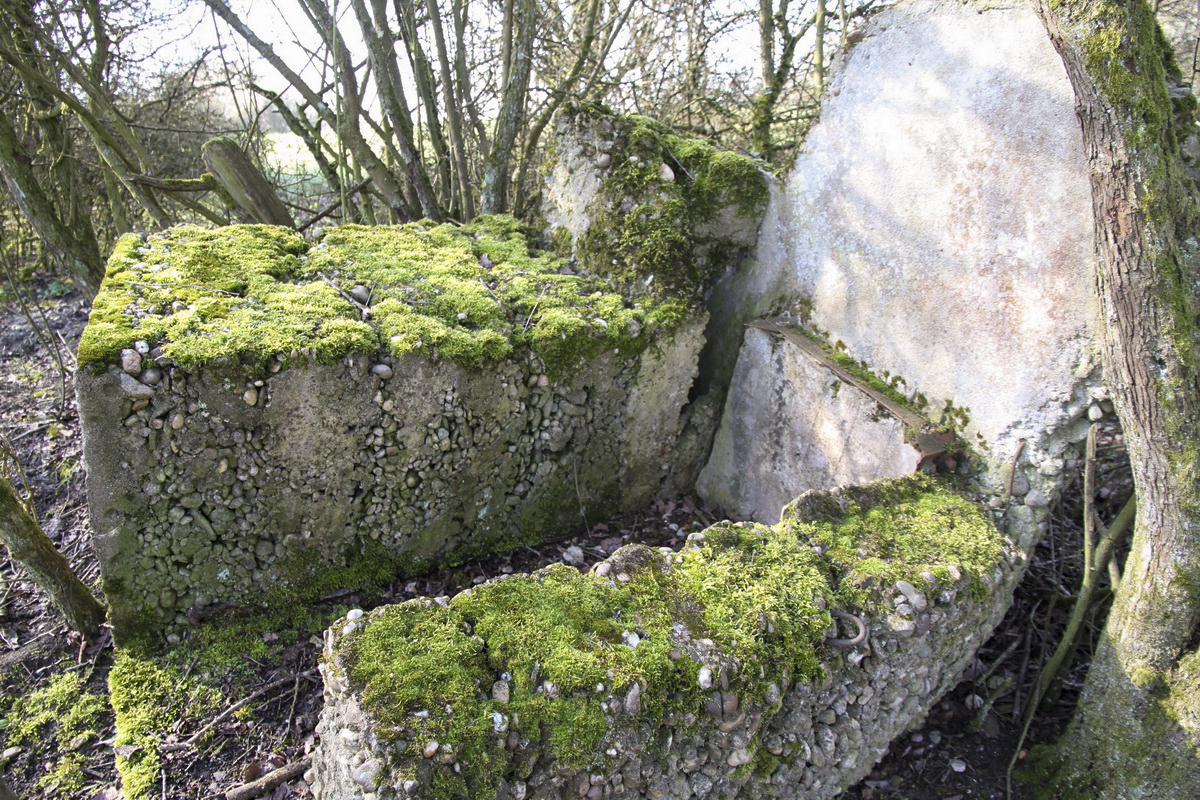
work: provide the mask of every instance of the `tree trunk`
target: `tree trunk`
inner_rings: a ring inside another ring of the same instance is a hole
[[[8,480],[0,477],[0,542],[7,546],[12,557],[27,569],[35,581],[64,613],[70,626],[90,639],[98,635],[106,617],[106,610],[75,575],[64,558],[28,512]]]
[[[1195,99],[1170,90],[1169,84],[1179,73],[1145,0],[1062,0],[1040,9],[1073,85],[1090,168],[1099,270],[1096,280],[1103,320],[1102,361],[1125,434],[1137,492],[1137,515],[1132,548],[1073,723],[1056,751],[1055,798],[1200,798],[1200,708],[1198,704],[1200,593],[1200,352],[1195,321],[1200,302],[1195,282],[1200,269],[1200,221],[1195,186],[1185,179],[1180,153],[1180,121],[1191,118]]]
[[[104,273],[104,264],[94,232],[89,223],[72,229],[59,217],[54,204],[34,173],[30,159],[23,149],[12,126],[6,118],[0,117],[0,175],[10,195],[26,219],[58,263],[78,281],[82,290],[91,297],[97,292]]]
[[[295,228],[294,221],[273,187],[240,146],[230,138],[220,137],[208,141],[203,146],[203,156],[211,173],[251,222]]]
[[[505,82],[492,145],[485,164],[482,183],[482,209],[485,214],[501,213],[507,210],[507,197],[515,142],[524,116],[533,57],[534,23],[536,4],[533,0],[512,0],[513,14],[511,25],[514,40],[510,49],[506,40],[506,52],[510,53],[510,60],[505,63]]]

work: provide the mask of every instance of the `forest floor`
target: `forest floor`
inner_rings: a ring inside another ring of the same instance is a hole
[[[312,746],[323,694],[315,666],[322,627],[350,607],[365,608],[418,596],[448,594],[497,574],[528,571],[564,558],[585,569],[627,542],[679,546],[689,532],[706,527],[722,514],[693,497],[658,500],[643,511],[578,530],[565,539],[395,584],[373,595],[345,594],[329,598],[305,632],[258,631],[255,646],[233,654],[235,664],[207,677],[217,699],[181,714],[158,754],[163,766],[158,795],[164,798],[216,798],[277,768],[302,762]],[[1039,670],[1055,648],[1078,584],[1081,538],[1078,502],[1060,502],[1051,530],[1037,550],[1006,618],[976,655],[959,685],[936,705],[922,726],[899,738],[867,778],[841,796],[850,800],[963,800],[970,798],[1029,800],[1030,788],[1015,780],[1007,794],[1005,774],[1020,733],[1020,717]],[[87,643],[68,630],[61,615],[0,548],[0,773],[20,798],[80,798],[114,800],[122,796],[115,756],[130,757],[140,745],[121,745],[115,737],[107,681],[116,657],[109,637]],[[86,583],[97,586],[99,575],[87,513],[79,424],[70,374],[74,349],[87,317],[87,305],[52,280],[31,286],[49,325],[33,326],[10,294],[0,309],[0,439],[18,458],[42,526]],[[1086,667],[1090,644],[1105,609],[1103,604],[1093,611],[1074,662],[1037,716],[1024,747],[1053,740],[1068,722]],[[261,795],[279,800],[311,796],[303,779],[294,776]],[[255,700],[228,715],[229,708],[253,693]],[[183,670],[184,677],[197,664],[198,654]]]

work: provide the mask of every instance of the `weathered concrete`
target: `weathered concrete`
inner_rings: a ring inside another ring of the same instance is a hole
[[[862,642],[817,644],[818,677],[807,676],[785,656],[755,664],[739,654],[745,646],[711,623],[728,613],[760,621],[759,642],[774,642],[772,621],[800,637],[796,619],[776,618],[770,610],[784,608],[825,619],[828,589],[811,584],[804,569],[758,587],[753,595],[721,589],[718,595],[659,596],[644,601],[635,619],[609,608],[595,622],[591,584],[641,596],[680,585],[655,576],[687,571],[689,561],[700,560],[716,569],[768,559],[772,540],[800,536],[801,547],[818,546],[820,525],[871,513],[875,505],[906,501],[865,487],[808,494],[791,504],[775,529],[741,523],[693,535],[681,553],[628,546],[569,585],[577,586],[579,629],[546,656],[586,665],[592,658],[626,665],[633,678],[610,671],[600,684],[567,691],[539,678],[537,664],[529,681],[516,665],[521,654],[498,641],[492,626],[471,604],[502,603],[508,581],[531,587],[563,581],[561,565],[530,576],[513,576],[449,597],[353,613],[327,631],[322,665],[326,693],[309,780],[319,800],[501,798],[597,798],[834,797],[868,772],[894,738],[924,716],[957,677],[1006,609],[1024,555],[1008,544],[993,550],[994,560],[973,566],[975,579],[954,564],[953,531],[930,530],[930,541],[944,540],[946,549],[926,566],[907,565],[909,579],[871,585],[858,611],[868,630]],[[452,695],[430,695],[412,685],[430,678],[402,660],[372,673],[361,668],[361,647],[393,652],[387,642],[420,629],[440,648],[447,642],[465,655]],[[835,576],[830,585],[864,582],[857,563],[873,555],[869,535],[812,563],[818,574]],[[525,717],[535,713],[581,731],[567,735],[568,744],[595,734],[585,722],[595,713],[604,723],[594,748],[572,760],[552,731]],[[516,610],[548,638],[558,633],[533,608]],[[647,680],[638,669],[669,649],[665,671]],[[724,558],[739,546],[732,534],[751,537],[746,560]],[[654,627],[659,603],[674,625]],[[849,638],[857,632],[852,623],[844,634],[830,628],[832,637]],[[413,697],[399,708],[389,707],[389,697]],[[619,641],[607,642],[607,630],[624,631]],[[609,655],[630,647],[633,655]]]
[[[680,415],[695,375],[705,319],[701,311],[667,333],[617,300],[602,308],[552,308],[579,351],[556,373],[521,339],[508,357],[465,367],[428,349],[398,354],[358,316],[394,331],[385,312],[408,299],[405,286],[378,281],[366,314],[313,277],[297,276],[299,291],[322,291],[337,302],[301,334],[345,316],[366,338],[332,364],[316,364],[317,349],[266,354],[266,363],[252,361],[241,349],[287,335],[268,328],[203,363],[180,363],[169,355],[186,336],[189,347],[223,347],[222,333],[240,323],[235,315],[265,304],[264,318],[285,329],[286,311],[253,297],[212,315],[207,329],[175,328],[149,342],[131,340],[201,307],[199,301],[139,301],[138,286],[149,285],[176,292],[172,262],[195,257],[196,242],[151,239],[142,256],[112,267],[82,350],[89,360],[75,378],[83,425],[92,525],[114,627],[119,637],[185,626],[221,605],[310,601],[338,588],[366,585],[475,553],[507,549],[563,533],[583,518],[642,507],[659,493],[686,418]],[[501,299],[504,264],[485,269],[468,253],[465,269],[478,271],[486,303],[511,318],[511,329],[535,332],[548,298]],[[353,258],[326,248],[324,269],[358,292],[376,281],[355,282]],[[453,319],[482,314],[467,295],[448,314]],[[117,358],[111,336],[131,338]],[[207,235],[237,239],[244,231],[235,228]],[[598,337],[630,325],[608,344]],[[547,346],[558,346],[566,336],[553,332]],[[272,297],[291,298],[286,283]],[[428,303],[419,297],[412,304],[419,314]],[[395,246],[382,231],[380,247]],[[468,319],[458,330],[475,332]]]
[[[748,328],[710,459],[696,486],[709,503],[726,508],[737,508],[741,515],[763,522],[777,520],[783,507],[805,491],[849,484],[860,484],[886,477],[898,477],[916,471],[922,453],[907,441],[905,423],[883,410],[877,402],[785,338],[763,330]]]
[[[896,385],[928,418],[954,427],[983,462],[997,487],[1005,484],[1004,470],[1018,450],[1035,483],[1062,469],[1064,448],[1083,433],[1089,408],[1104,397],[1093,350],[1096,317],[1090,188],[1071,86],[1038,17],[1025,4],[965,4],[940,0],[913,0],[875,17],[832,81],[829,95],[792,171],[774,192],[753,264],[729,278],[721,293],[745,313],[783,307],[795,321]],[[771,429],[778,408],[772,395],[746,393],[728,420],[731,454],[719,449],[703,484],[738,513],[758,514],[757,501],[737,502],[717,490],[740,481],[736,472],[764,458],[753,449],[771,446],[736,435],[737,430]],[[795,457],[795,448],[766,458],[780,464]],[[761,363],[738,368],[748,373],[771,368]],[[767,352],[760,348],[743,351],[751,360]],[[797,477],[810,469],[796,461]],[[1055,486],[1038,486],[1050,496]]]

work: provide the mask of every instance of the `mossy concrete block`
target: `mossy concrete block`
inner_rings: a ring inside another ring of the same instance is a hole
[[[710,457],[696,486],[708,502],[743,517],[769,523],[778,519],[782,507],[804,492],[914,473],[922,454],[910,441],[906,424],[881,408],[880,404],[786,338],[764,330],[748,328]]]
[[[739,310],[740,300],[719,287],[730,283],[756,245],[772,178],[764,162],[673,133],[667,127],[643,117],[621,117],[593,104],[561,110],[555,121],[554,155],[548,172],[542,209],[554,247],[585,270],[606,276],[616,284],[652,294],[680,293],[703,303],[710,316],[695,397],[716,410],[700,408],[690,427],[704,443],[697,451],[702,456],[711,438],[715,419],[727,387],[746,312]],[[689,491],[700,465],[679,457],[676,461],[680,489]]]
[[[280,228],[180,229],[119,245],[81,345],[77,390],[83,423],[89,498],[107,598],[119,637],[186,624],[215,606],[299,601],[475,554],[542,540],[591,518],[640,507],[657,494],[667,473],[703,338],[704,315],[674,301],[632,300],[607,292],[600,281],[560,273],[564,262],[529,249],[511,220],[491,219],[469,228],[333,229],[315,246]]]
[[[560,564],[531,575],[507,576],[449,598],[415,600],[369,612],[353,611],[327,631],[322,664],[326,695],[309,783],[320,800],[359,798],[564,798],[620,796],[643,798],[762,796],[831,798],[869,772],[893,738],[917,722],[949,688],[1003,614],[1023,558],[978,504],[930,477],[917,477],[806,495],[792,503],[777,526],[724,523],[692,536],[680,553],[629,545],[584,574]]]

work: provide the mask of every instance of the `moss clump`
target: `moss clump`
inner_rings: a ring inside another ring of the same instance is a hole
[[[591,225],[574,245],[579,260],[587,270],[606,276],[625,292],[665,296],[679,294],[698,300],[731,263],[737,248],[706,227],[726,211],[755,223],[766,207],[768,191],[765,162],[719,149],[706,142],[677,136],[663,125],[643,117],[619,117],[595,105],[564,112],[565,118],[573,124],[576,117],[587,116],[586,127],[611,128],[610,167],[603,172],[600,199],[589,210]]]
[[[162,658],[156,658],[135,647],[118,650],[109,678],[110,699],[116,716],[117,735],[114,742],[117,769],[121,776],[124,795],[128,800],[157,797],[163,763],[158,746],[175,725],[200,718],[203,714],[220,706],[221,697],[218,691],[195,676],[185,674],[183,669]]]
[[[332,287],[320,282],[294,283],[308,244],[292,230],[268,226],[237,226],[210,231],[186,226],[171,229],[144,241],[130,234],[120,239],[110,260],[102,290],[97,296],[78,351],[80,364],[106,365],[117,360],[121,350],[140,340],[162,345],[163,353],[189,368],[224,358],[262,367],[272,356],[310,347],[318,360],[330,364],[349,352],[374,349],[375,339],[371,328],[357,319],[357,310]]]
[[[980,595],[986,591],[981,581],[1003,558],[1006,541],[976,503],[950,490],[947,484],[932,476],[920,474],[904,478],[887,480],[847,491],[848,501],[844,507],[831,507],[820,521],[802,521],[786,510],[782,526],[794,528],[797,535],[808,538],[826,550],[826,557],[839,567],[842,577],[837,594],[844,605],[859,606],[865,603],[874,589],[888,589],[901,579],[922,586],[921,573],[932,573],[940,585],[954,582],[951,567],[972,578],[972,591]]]
[[[6,716],[9,722],[7,746],[49,747],[59,756],[37,782],[39,788],[54,796],[75,796],[84,787],[85,743],[97,737],[108,711],[108,705],[103,697],[87,690],[79,674],[75,672],[57,674],[50,684],[16,699]]]
[[[549,371],[560,376],[605,349],[633,355],[651,343],[648,333],[656,329],[674,330],[689,314],[680,300],[634,304],[614,293],[599,279],[568,274],[565,260],[530,248],[515,219],[495,215],[463,228],[445,225],[427,229],[418,224],[393,228],[344,226],[328,233],[320,246],[314,249],[304,272],[312,276],[321,271],[348,291],[356,282],[371,286],[382,300],[371,309],[384,345],[396,356],[418,351],[445,357],[470,368],[507,357],[518,348],[536,353]]]
[[[518,224],[511,217],[490,217],[466,227],[410,225],[395,227],[346,226],[333,229],[313,248],[294,232],[269,226],[234,226],[213,231],[181,226],[145,240],[129,235],[118,243],[80,345],[80,363],[102,366],[116,362],[121,351],[140,339],[161,347],[164,354],[188,368],[223,359],[258,370],[299,351],[321,363],[332,363],[350,353],[389,351],[396,356],[420,351],[473,369],[523,350],[532,350],[555,375],[565,374],[600,351],[613,350],[633,356],[650,344],[653,330],[674,330],[689,314],[686,302],[671,299],[635,304],[610,291],[603,281],[567,273],[563,260],[531,249]],[[371,293],[369,312],[348,298],[360,285]]]
[[[417,753],[431,740],[450,746],[461,771],[439,770],[435,776],[439,797],[480,797],[493,790],[509,765],[505,729],[544,745],[557,761],[580,768],[592,765],[610,728],[607,702],[625,699],[635,683],[640,688],[640,715],[661,725],[670,709],[703,709],[703,691],[695,679],[699,664],[676,651],[682,625],[693,638],[711,638],[725,654],[732,689],[760,699],[771,680],[815,678],[820,671],[816,650],[831,619],[815,602],[828,595],[828,585],[815,555],[806,543],[776,538],[766,526],[726,526],[712,530],[705,546],[669,560],[646,548],[625,551],[628,574],[613,582],[557,564],[539,573],[488,584],[457,596],[446,609],[416,600],[393,607],[347,638],[345,664],[352,687],[363,691],[363,702],[385,729]],[[492,684],[501,679],[511,686],[507,703],[492,698]]]
[[[433,772],[437,797],[488,797],[522,753],[547,753],[566,767],[604,770],[606,738],[613,726],[612,703],[622,706],[636,683],[640,695],[633,712],[648,725],[675,725],[689,712],[704,720],[707,693],[696,680],[700,664],[689,655],[690,642],[710,638],[720,656],[707,664],[743,700],[766,704],[786,681],[812,680],[820,675],[824,636],[833,619],[825,607],[836,598],[833,574],[913,577],[922,570],[960,563],[970,574],[983,574],[1003,558],[1002,540],[982,512],[932,478],[921,476],[872,486],[872,496],[881,505],[869,509],[835,506],[835,520],[814,522],[787,520],[776,526],[723,523],[706,530],[703,542],[669,556],[643,547],[627,547],[615,558],[607,578],[556,565],[533,575],[501,580],[461,593],[442,608],[429,600],[411,601],[375,613],[343,638],[338,666],[379,724],[376,730]],[[452,757],[435,765],[419,756],[432,741]],[[535,744],[514,755],[504,744],[511,730]],[[829,541],[832,559],[818,555],[812,541]],[[495,681],[504,681],[508,699],[492,693]]]

